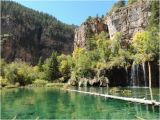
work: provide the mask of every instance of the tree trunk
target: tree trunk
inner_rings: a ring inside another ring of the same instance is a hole
[[[152,101],[153,99],[152,91],[151,84],[151,67],[149,62],[148,60],[148,65],[149,77],[149,86],[151,98]]]

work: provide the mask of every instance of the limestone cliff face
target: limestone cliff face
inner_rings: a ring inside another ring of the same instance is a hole
[[[98,18],[96,18],[93,20],[82,24],[79,28],[75,29],[74,45],[74,48],[79,47],[86,47],[86,38],[90,35],[96,34],[97,32],[97,34],[103,31],[108,32],[107,26],[104,22],[104,21]]]
[[[85,45],[86,40],[86,36],[88,33],[87,29],[93,29],[91,30],[95,32],[93,33],[98,33],[102,31],[108,32],[111,40],[117,32],[122,32],[123,36],[123,41],[121,41],[122,45],[127,47],[132,39],[132,38],[136,32],[141,31],[142,31],[147,27],[148,23],[148,19],[151,14],[150,9],[151,5],[149,1],[143,1],[124,7],[120,8],[115,11],[111,12],[108,16],[107,15],[103,21],[95,22],[93,22],[89,24],[80,26],[75,32],[75,40],[74,38],[75,47],[79,46],[80,47],[84,47]],[[102,28],[104,29],[99,29]],[[97,24],[98,23],[100,24]]]
[[[85,47],[86,38],[87,34],[87,25],[81,25],[79,28],[75,29],[75,33],[74,42],[74,48],[79,47]]]
[[[151,14],[150,9],[150,5],[151,5],[149,1],[145,1],[143,2],[139,2],[129,6],[121,8],[113,12],[109,15],[106,17],[105,22],[108,26],[109,33],[111,40],[115,34],[115,33],[120,32],[122,32],[124,38],[122,42],[130,43],[131,40],[135,33],[139,31],[143,31],[146,27],[148,24],[148,19]]]

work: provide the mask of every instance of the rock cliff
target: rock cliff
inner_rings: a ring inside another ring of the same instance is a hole
[[[86,38],[90,36],[90,35],[97,34],[103,31],[108,32],[108,30],[107,25],[103,22],[105,21],[99,18],[95,18],[82,24],[79,28],[75,29],[74,45],[74,48],[79,47],[86,47]]]
[[[142,2],[135,3],[135,4],[120,8],[115,11],[114,11],[109,15],[106,17],[105,22],[108,26],[109,33],[111,40],[115,34],[115,33],[120,32],[122,32],[123,33],[124,41],[121,41],[125,44],[123,45],[128,45],[132,39],[132,38],[136,32],[141,31],[142,31],[147,27],[148,23],[148,19],[151,14],[150,9],[150,5],[151,5],[149,1],[140,1]]]
[[[134,4],[123,7],[120,8],[114,11],[113,11],[105,17],[103,21],[93,22],[88,25],[89,24],[84,24],[77,29],[76,30],[75,32],[74,47],[83,47],[85,46],[86,38],[88,33],[88,29],[94,31],[94,33],[98,33],[99,32],[104,31],[109,33],[110,39],[112,39],[114,35],[118,32],[122,32],[123,34],[123,41],[120,42],[124,45],[123,46],[127,47],[132,39],[132,38],[136,32],[141,31],[142,31],[147,27],[148,23],[148,19],[151,14],[150,10],[151,4],[149,1],[140,1],[142,2],[134,3]],[[99,25],[96,24],[99,23]],[[99,29],[102,28],[104,29]]]

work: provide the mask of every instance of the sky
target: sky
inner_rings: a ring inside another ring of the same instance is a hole
[[[65,23],[69,24],[80,25],[86,20],[88,16],[95,16],[98,14],[100,17],[103,13],[105,15],[108,10],[108,13],[111,9],[113,5],[117,0],[103,0],[99,1],[95,0],[13,0],[25,6],[42,12],[47,13],[55,17],[59,20]]]

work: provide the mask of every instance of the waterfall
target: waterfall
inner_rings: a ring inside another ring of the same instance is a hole
[[[129,82],[128,79],[128,71],[126,67],[125,69],[126,73],[126,77],[127,83]]]
[[[143,61],[142,65],[143,71],[143,75],[145,86],[146,88],[147,86],[146,75],[145,64]]]
[[[132,82],[131,85],[134,86],[136,85],[136,65],[135,60],[132,65],[131,72],[131,78]]]
[[[137,84],[139,87],[139,64],[136,64],[136,70],[137,74],[136,72],[136,78]]]
[[[135,60],[132,65],[131,72],[131,80],[132,84],[130,85],[135,86],[140,86],[140,79],[139,74],[140,76],[139,72],[140,68],[139,64],[136,64]]]
[[[144,82],[145,92],[145,99],[147,99],[147,88],[146,90],[147,84],[146,75],[145,62],[142,63],[143,75]],[[146,106],[147,111],[148,110],[148,106]]]

